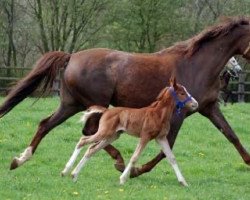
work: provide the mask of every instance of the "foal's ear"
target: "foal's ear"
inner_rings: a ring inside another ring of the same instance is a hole
[[[170,85],[172,88],[173,86],[175,90],[177,87],[176,79],[175,76],[172,75],[170,79]]]

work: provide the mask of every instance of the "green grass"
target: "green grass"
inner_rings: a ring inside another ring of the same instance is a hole
[[[77,183],[73,183],[69,176],[62,178],[60,174],[81,134],[81,124],[77,123],[80,115],[76,115],[52,131],[41,143],[32,159],[16,170],[10,172],[9,167],[12,158],[24,150],[32,138],[40,120],[55,110],[59,102],[57,98],[39,99],[36,104],[32,105],[33,99],[27,99],[8,114],[0,120],[0,163],[0,200],[15,199],[61,199],[152,199],[156,200],[175,199],[250,199],[250,167],[246,166],[234,148],[216,128],[206,119],[198,114],[193,115],[186,120],[177,139],[174,150],[179,166],[189,185],[188,189],[179,185],[173,171],[168,163],[164,160],[158,164],[154,170],[137,178],[128,180],[124,186],[119,186],[119,177],[120,173],[115,170],[111,159],[103,150],[93,157],[81,172]],[[238,135],[245,147],[250,151],[250,104],[234,104],[223,108],[223,112]],[[127,161],[136,147],[137,139],[125,135],[113,144],[118,147]],[[139,165],[149,160],[159,152],[159,147],[152,141],[139,160]]]

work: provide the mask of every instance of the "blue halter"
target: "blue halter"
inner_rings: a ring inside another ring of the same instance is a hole
[[[192,96],[191,95],[187,97],[184,101],[180,101],[178,97],[176,92],[173,87],[171,87],[169,88],[172,95],[174,99],[176,104],[176,109],[178,110],[176,110],[179,115],[181,113],[181,109],[184,108],[186,103],[192,100]]]

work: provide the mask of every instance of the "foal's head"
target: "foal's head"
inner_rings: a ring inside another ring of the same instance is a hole
[[[181,109],[185,107],[186,108],[190,111],[193,111],[197,109],[198,107],[198,102],[191,96],[183,85],[179,84],[176,83],[176,78],[171,78],[170,81],[170,87],[169,89],[174,99],[176,104],[177,112],[180,113]]]

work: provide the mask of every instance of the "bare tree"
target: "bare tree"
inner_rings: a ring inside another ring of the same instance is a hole
[[[3,9],[2,14],[1,12],[3,19],[4,19],[2,24],[3,28],[4,31],[5,29],[5,34],[6,36],[7,40],[6,44],[7,46],[6,50],[4,47],[3,52],[3,57],[4,63],[6,67],[9,67],[13,65],[16,66],[17,64],[17,55],[14,38],[14,31],[15,11],[15,4],[14,0],[3,0],[5,1],[1,1],[0,5]],[[7,76],[11,75],[10,74],[10,70],[7,70]]]
[[[105,24],[101,22],[106,12],[105,8],[107,7],[108,0],[98,1],[100,0],[74,0],[70,1],[64,0],[53,0],[49,1],[33,0],[29,0],[29,4],[32,11],[37,22],[39,27],[40,41],[41,43],[37,45],[42,53],[52,50],[63,50],[71,52],[83,47],[90,38],[102,28]]]
[[[113,33],[109,37],[113,42],[115,46],[121,49],[129,51],[144,52],[152,52],[156,50],[158,43],[164,34],[169,30],[168,28],[171,16],[174,12],[174,5],[170,6],[169,1],[163,0],[125,0],[116,5],[116,17],[112,24],[109,25],[109,29],[113,31],[107,31]],[[123,8],[123,12],[120,11],[121,6]]]
[[[223,8],[225,8],[228,1],[229,0],[212,0],[214,1],[209,0],[205,0],[205,2],[211,12],[213,16],[213,21],[215,21],[223,12]]]

